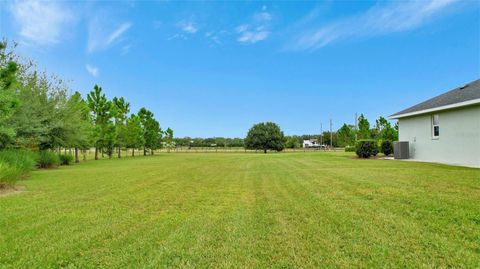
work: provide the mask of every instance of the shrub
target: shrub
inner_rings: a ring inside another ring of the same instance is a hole
[[[34,168],[35,164],[35,153],[29,151],[21,150],[4,150],[0,152],[0,163],[8,164],[9,166],[16,167],[21,173],[25,173],[30,171]]]
[[[12,186],[25,174],[32,170],[34,167],[35,162],[34,159],[34,153],[28,151],[18,150],[4,150],[0,152],[0,187]]]
[[[356,147],[354,146],[346,146],[345,148],[345,152],[355,152],[356,151]]]
[[[376,156],[378,153],[378,149],[375,140],[360,140],[357,142],[356,149],[356,153],[358,157],[363,158],[368,158],[371,156]]]
[[[372,150],[371,154],[373,155],[371,156],[377,156],[379,152],[379,149],[377,145],[375,145],[375,146]]]
[[[4,163],[0,162],[0,188],[6,187],[9,186],[13,186],[20,178],[22,174],[22,172],[20,168],[14,166],[7,163]]]
[[[61,165],[70,165],[73,161],[73,156],[68,154],[63,154],[59,155],[60,166]]]
[[[59,159],[56,153],[46,150],[44,151],[40,151],[38,155],[37,164],[40,168],[50,168],[58,165],[59,163]]]
[[[387,140],[386,140],[382,142],[381,147],[381,152],[387,156],[388,156],[393,153],[393,143],[391,141]]]

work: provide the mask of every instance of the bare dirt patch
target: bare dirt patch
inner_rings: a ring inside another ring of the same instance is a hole
[[[11,195],[18,194],[26,190],[24,186],[16,186],[14,187],[1,187],[0,190],[0,197],[3,197]]]

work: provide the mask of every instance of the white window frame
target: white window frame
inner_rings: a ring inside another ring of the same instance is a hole
[[[440,130],[439,130],[440,125],[439,120],[440,122],[439,115],[440,114],[433,114],[431,117],[431,121],[432,135],[432,139],[439,139],[440,134]],[[435,127],[438,127],[438,135],[435,135]],[[437,117],[437,124],[435,124],[435,117]]]

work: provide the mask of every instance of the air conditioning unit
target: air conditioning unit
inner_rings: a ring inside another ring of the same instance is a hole
[[[394,142],[394,158],[397,159],[409,159],[409,142],[407,141],[396,141],[398,142]]]

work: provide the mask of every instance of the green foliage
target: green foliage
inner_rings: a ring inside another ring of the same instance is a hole
[[[116,142],[119,149],[118,152],[118,157],[121,157],[121,147],[126,145],[126,123],[127,115],[130,110],[130,104],[122,97],[120,98],[114,97],[112,102],[113,102],[113,112],[115,120]]]
[[[130,130],[127,130],[127,120],[130,108],[129,103],[122,97],[109,101],[99,86],[95,85],[93,89],[84,100],[79,92],[71,94],[68,85],[61,79],[53,75],[49,75],[45,72],[38,72],[34,63],[28,60],[23,62],[12,51],[7,52],[6,42],[0,42],[0,149],[13,148],[41,150],[56,150],[60,148],[74,148],[77,160],[79,150],[85,150],[95,145],[95,159],[98,159],[98,151],[106,152],[110,158],[117,146],[120,158],[121,148],[128,145],[138,147],[145,145],[152,150],[161,146],[162,133],[158,122],[150,111],[143,127],[141,121],[134,120],[130,122]],[[44,166],[49,166],[50,158],[43,152],[40,159],[46,159]],[[140,130],[142,138],[138,136],[138,126]]]
[[[388,156],[393,153],[393,145],[392,141],[387,140],[383,140],[381,144],[381,152],[387,156]]]
[[[165,134],[165,144],[168,150],[169,152],[171,148],[175,147],[175,145],[173,131],[171,128],[167,128],[167,129],[164,134]]]
[[[356,151],[356,147],[354,146],[345,146],[344,150],[346,151],[344,152],[354,152]]]
[[[107,100],[106,96],[102,92],[102,88],[97,85],[95,85],[93,90],[87,95],[87,104],[90,109],[91,113],[91,118],[94,125],[94,142],[96,150],[95,151],[95,159],[98,160],[98,152],[99,148],[102,148],[105,143],[105,136],[107,132],[107,125],[111,119],[111,115],[112,103]]]
[[[85,100],[84,101],[79,92],[75,92],[69,99],[67,105],[67,114],[68,116],[66,120],[68,123],[68,131],[67,142],[65,146],[78,148],[85,149],[91,145],[91,141],[93,133],[93,124],[90,117],[90,111],[88,106]]]
[[[12,140],[15,134],[14,130],[8,123],[8,121],[14,113],[19,104],[19,100],[14,88],[17,84],[18,65],[14,58],[15,56],[10,52],[6,52],[7,45],[6,42],[0,42],[0,149],[5,148]]]
[[[138,116],[140,119],[143,131],[143,135],[145,143],[144,144],[145,149],[153,150],[159,148],[162,138],[162,131],[158,122],[154,118],[154,114],[150,111],[145,108],[141,108],[139,112],[138,111]],[[146,151],[143,152],[146,154]]]
[[[357,138],[360,139],[370,139],[371,137],[370,124],[367,118],[366,118],[362,113],[358,119],[358,127]]]
[[[376,143],[376,141],[371,139],[363,139],[365,140],[361,140],[357,141],[356,148],[356,153],[358,157],[363,158],[368,158],[372,156],[376,156],[378,153],[378,149]]]
[[[14,166],[7,163],[0,162],[0,189],[5,187],[12,186],[19,180],[22,174],[22,172],[19,168]]]
[[[69,165],[73,162],[73,158],[74,159],[72,155],[66,154],[61,154],[57,157],[59,157],[59,164],[62,165]]]
[[[267,150],[283,151],[284,147],[284,135],[280,128],[276,123],[268,122],[255,124],[249,131],[245,140],[245,145],[247,149],[264,150],[264,153],[267,153]]]
[[[37,165],[41,168],[51,168],[59,165],[60,163],[59,157],[58,156],[55,152],[48,150],[43,150],[39,152],[37,160]]]
[[[143,146],[145,142],[143,134],[143,129],[141,123],[140,118],[134,114],[133,114],[127,119],[126,124],[126,133],[125,142],[127,147],[132,148],[138,148]],[[134,151],[132,151],[132,154],[134,154]]]
[[[285,142],[285,148],[299,148],[301,147],[301,143],[299,141],[297,137],[293,136],[287,136]]]
[[[214,144],[218,147],[224,147],[222,146],[231,147],[244,147],[244,138],[227,138],[221,137],[203,138],[199,138],[183,137],[181,138],[174,138],[173,141],[176,146],[185,147],[190,147],[188,146],[197,147],[210,147]]]
[[[0,153],[0,187],[11,186],[15,184],[21,177],[29,172],[34,168],[35,164],[35,154],[31,152],[22,150],[2,150]]]
[[[2,150],[0,153],[0,163],[5,163],[17,168],[23,173],[26,173],[32,170],[35,166],[35,162],[36,154],[30,151],[22,150]]]
[[[390,122],[385,119],[385,118],[381,116],[376,120],[375,131],[376,136],[375,137],[382,140],[397,141],[398,139],[398,128],[392,127]]]
[[[343,126],[338,130],[336,134],[338,142],[338,145],[341,147],[354,144],[355,138],[355,131],[352,125],[343,124]]]

